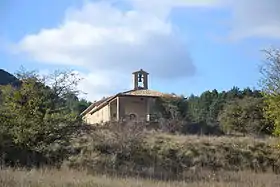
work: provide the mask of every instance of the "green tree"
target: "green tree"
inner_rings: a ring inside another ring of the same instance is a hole
[[[228,91],[217,92],[217,90],[207,91],[203,92],[200,96],[196,96],[192,95],[185,100],[187,106],[185,111],[187,118],[187,126],[191,126],[188,124],[192,124],[192,128],[198,128],[202,127],[207,130],[203,130],[204,133],[210,129],[214,129],[216,130],[220,129],[220,123],[218,117],[221,112],[229,103],[237,99],[241,99],[247,97],[262,98],[261,92],[257,90],[253,90],[249,88],[245,88],[244,90],[240,90],[238,87],[234,87]]]
[[[262,89],[266,104],[266,107],[264,108],[266,117],[274,122],[274,131],[275,135],[280,135],[280,50],[278,49],[273,49],[273,48],[268,50],[264,50],[264,53],[266,57],[264,63],[261,67],[261,71],[260,71],[262,75],[261,81]]]
[[[197,123],[200,121],[199,111],[200,111],[199,101],[200,97],[193,95],[192,95],[188,98],[187,103],[187,111],[184,112],[186,112],[190,122]]]
[[[206,122],[209,115],[209,113],[210,107],[213,101],[218,95],[216,91],[210,92],[212,91],[206,91],[202,93],[200,97],[199,103],[199,107],[200,109],[198,115],[199,113],[199,120],[200,122],[204,122],[204,123]]]
[[[80,121],[78,113],[69,109],[67,101],[67,95],[77,93],[75,86],[79,80],[67,72],[61,72],[53,76],[41,78],[36,72],[19,72],[17,76],[21,83],[19,87],[14,87],[10,85],[3,86],[1,87],[2,97],[2,103],[0,109],[0,129],[4,129],[5,135],[11,138],[15,145],[24,149],[39,152],[45,155],[53,155],[53,145],[56,145],[62,142],[67,143],[68,139],[76,126]]]
[[[262,98],[246,97],[242,99],[236,99],[228,103],[220,114],[219,119],[222,129],[228,133],[238,132],[243,134],[271,134],[273,127],[271,123],[265,119],[264,115],[263,110],[265,104]]]
[[[165,96],[167,97],[158,98],[156,101],[156,110],[160,116],[161,117],[165,119],[175,120],[181,120],[183,119],[184,111],[186,110],[185,107],[186,107],[184,104],[184,100],[183,96],[182,98],[173,97]]]
[[[80,99],[77,104],[77,110],[79,113],[80,114],[81,113],[91,105],[92,103],[88,101],[85,99]]]
[[[223,95],[219,95],[216,99],[215,98],[209,107],[209,112],[207,116],[207,123],[210,124],[217,125],[218,123],[218,116],[220,112],[223,108],[226,101],[222,96]]]
[[[165,96],[167,97],[158,98],[156,101],[155,112],[156,110],[161,120],[160,128],[165,131],[174,133],[175,132],[181,131],[182,125],[184,124],[182,124],[187,118],[185,111],[187,106],[184,97],[175,97]]]

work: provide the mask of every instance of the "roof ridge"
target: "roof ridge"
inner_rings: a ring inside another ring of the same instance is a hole
[[[131,96],[148,97],[156,97],[173,96],[174,98],[174,95],[167,93],[161,92],[156,90],[146,89],[133,89],[126,91],[117,93],[117,94],[110,96],[107,97],[96,102],[91,105],[85,110],[81,113],[81,115],[85,115],[84,114],[89,112],[95,108],[96,107],[97,107],[96,110],[101,107],[108,102],[116,97],[121,96]]]

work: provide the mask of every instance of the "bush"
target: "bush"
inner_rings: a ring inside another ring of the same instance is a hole
[[[221,130],[219,125],[217,124],[210,125],[202,122],[200,123],[185,123],[182,128],[181,132],[184,134],[189,135],[212,135],[219,136],[224,135],[224,132]]]
[[[67,151],[69,144],[69,139],[77,129],[77,125],[81,122],[77,112],[73,111],[68,107],[66,96],[70,94],[75,94],[74,88],[76,84],[76,80],[70,81],[72,75],[64,72],[57,74],[51,78],[56,81],[47,82],[45,79],[33,72],[27,72],[18,74],[18,79],[20,82],[20,87],[15,87],[11,85],[0,86],[1,95],[0,116],[0,144],[2,163],[11,166],[17,165],[24,166],[50,164],[50,165],[58,163],[68,157]],[[54,85],[49,86],[50,83]]]
[[[176,178],[182,176],[186,172],[204,169],[213,171],[224,170],[232,171],[247,170],[259,171],[263,172],[272,170],[278,174],[280,165],[279,160],[280,152],[278,148],[268,142],[262,142],[261,140],[245,139],[238,139],[222,137],[218,138],[212,137],[211,139],[202,137],[198,137],[165,135],[139,130],[139,124],[118,124],[118,126],[110,126],[97,128],[83,138],[79,137],[74,142],[77,154],[70,157],[66,163],[69,166],[77,169],[82,168],[95,173],[110,173],[116,175],[129,175],[159,178]]]
[[[223,130],[228,133],[240,133],[244,135],[247,134],[262,135],[264,134],[271,135],[273,130],[273,124],[265,118],[263,110],[265,105],[263,98],[246,97],[242,99],[236,99],[227,104],[222,112],[220,113],[219,118],[220,123]]]

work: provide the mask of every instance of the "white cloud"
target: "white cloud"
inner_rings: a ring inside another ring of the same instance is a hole
[[[229,24],[230,28],[229,35],[232,40],[239,40],[254,37],[261,38],[280,39],[280,13],[279,9],[280,5],[280,0],[227,0],[220,3],[228,7],[231,11],[231,18]]]
[[[150,0],[148,4],[146,0],[105,0],[107,1],[87,2],[82,8],[78,9],[73,8],[66,11],[64,20],[61,24],[54,28],[42,29],[40,32],[31,34],[24,37],[15,44],[14,48],[17,53],[26,55],[31,59],[43,63],[58,65],[63,65],[87,69],[88,73],[82,73],[85,79],[80,86],[82,90],[88,93],[88,98],[92,100],[110,94],[126,89],[131,89],[131,72],[141,68],[145,69],[151,73],[151,78],[177,78],[190,76],[194,74],[195,68],[191,58],[187,50],[187,46],[179,34],[175,29],[170,19],[171,12],[177,7],[209,7],[218,5],[231,11],[229,23],[230,25],[229,35],[232,40],[238,40],[250,37],[280,38],[280,13],[278,9],[280,2],[279,0],[179,0]],[[120,76],[121,72],[125,76]]]
[[[134,5],[134,6],[143,11],[153,12],[153,13],[158,15],[159,16],[165,17],[169,15],[171,10],[174,8],[179,7],[192,7],[190,8],[199,7],[209,7],[218,6],[216,5],[220,4],[220,0],[153,0],[149,1],[143,0],[128,0],[126,1],[131,1]]]
[[[66,12],[64,22],[55,28],[43,29],[39,32],[25,36],[15,44],[14,51],[24,55],[33,60],[43,63],[81,67],[87,69],[90,73],[84,75],[85,79],[80,86],[85,92],[89,93],[89,99],[95,99],[104,95],[110,94],[124,88],[130,89],[130,82],[128,78],[131,72],[142,68],[150,72],[152,77],[163,78],[175,78],[191,76],[195,73],[195,69],[190,56],[187,51],[187,47],[178,33],[173,29],[174,25],[169,21],[169,16],[173,8],[179,6],[206,6],[212,4],[211,0],[198,1],[160,0],[154,0],[149,2],[141,0],[125,0],[121,1],[109,0],[108,1],[88,2],[80,9],[68,9]],[[123,73],[127,76],[121,76],[117,73]],[[124,5],[128,5],[128,10]]]
[[[89,99],[92,101],[100,99],[100,98],[109,96],[113,94],[115,94],[122,91],[126,91],[128,88],[132,88],[131,82],[128,82],[129,78],[130,75],[125,74],[121,75],[119,74],[115,71],[100,71],[98,72],[90,73],[86,74],[80,72],[79,75],[83,78],[80,83],[78,87],[78,89],[82,91],[81,96],[82,97]],[[125,83],[122,81],[126,80],[126,82]]]

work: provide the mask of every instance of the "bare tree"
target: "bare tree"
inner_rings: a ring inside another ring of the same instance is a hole
[[[280,92],[280,51],[279,49],[271,48],[272,49],[263,50],[263,51],[265,55],[265,60],[261,67],[260,71],[262,75],[261,82],[262,87],[264,92],[268,94],[279,94]]]

